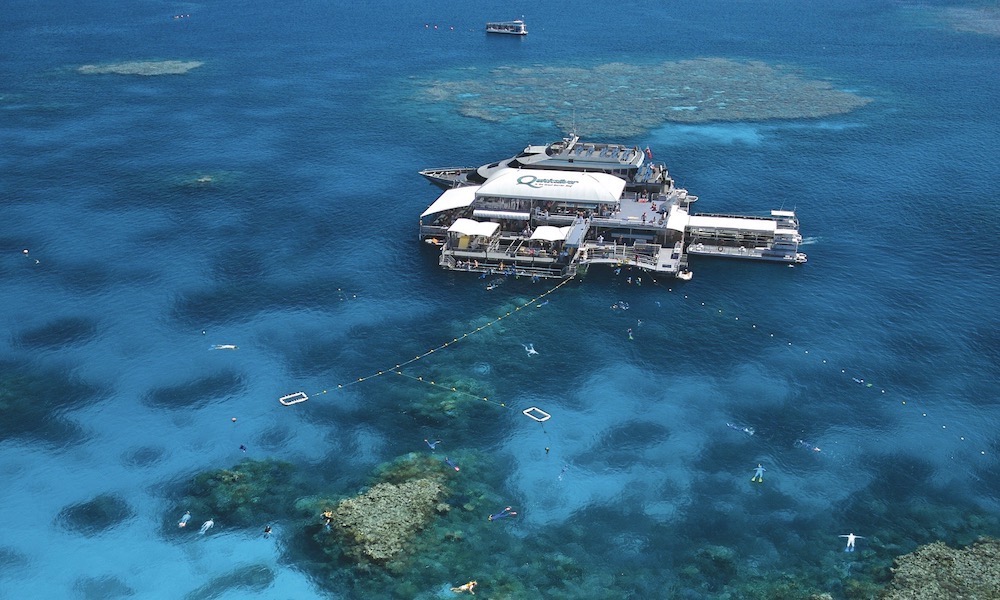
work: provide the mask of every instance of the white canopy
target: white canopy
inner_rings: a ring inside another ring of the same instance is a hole
[[[447,190],[440,195],[437,200],[420,215],[421,218],[433,214],[456,208],[465,207],[471,205],[475,198],[479,186],[465,186]]]
[[[691,228],[726,230],[738,230],[768,232],[773,234],[776,229],[776,222],[769,219],[758,219],[734,217],[728,217],[701,215],[694,215],[689,218],[687,226]]]
[[[512,220],[530,220],[532,214],[525,212],[506,211],[496,210],[477,209],[473,211],[473,216],[479,218],[494,218]]]
[[[563,227],[545,226],[538,226],[530,237],[529,240],[560,241],[564,241],[571,228],[570,226]]]
[[[618,202],[625,187],[625,181],[618,177],[604,173],[527,169],[502,169],[480,186],[476,193],[477,197],[493,197],[547,200],[594,204]]]
[[[667,223],[667,228],[674,231],[683,232],[688,223],[689,216],[688,212],[675,206],[671,206]]]
[[[500,225],[492,222],[478,222],[470,219],[460,218],[447,230],[451,233],[458,233],[459,235],[491,237],[497,231]]]

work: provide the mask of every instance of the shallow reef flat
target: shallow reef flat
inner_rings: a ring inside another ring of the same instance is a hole
[[[942,15],[944,19],[951,27],[957,31],[995,36],[1000,36],[1000,6],[983,6],[979,7],[949,7],[942,10]]]
[[[694,123],[811,118],[847,113],[871,102],[870,98],[836,88],[828,81],[808,78],[792,67],[768,64],[760,61],[740,61],[723,58],[702,58],[647,64],[617,62],[601,64],[588,68],[551,66],[499,67],[474,78],[466,71],[419,82],[418,98],[427,103],[451,102],[462,115],[494,122],[530,115],[552,122],[565,131],[575,130],[584,134],[623,137],[640,135],[667,122]]]
[[[892,571],[893,578],[883,595],[883,600],[916,600],[944,598],[1000,598],[1000,539],[982,538],[975,543],[963,549],[952,549],[942,542],[935,542],[921,547],[909,554],[899,557]]]
[[[148,76],[184,74],[205,64],[199,61],[188,61],[167,60],[163,61],[131,61],[118,63],[95,65],[85,65],[78,67],[77,72],[84,74],[112,74]]]

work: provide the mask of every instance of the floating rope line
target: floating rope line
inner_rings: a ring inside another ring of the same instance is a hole
[[[574,279],[573,276],[562,281],[550,289],[529,300],[483,325],[465,333],[410,359],[374,372],[346,383],[338,384],[335,388],[327,389],[308,395],[304,392],[298,392],[282,396],[279,400],[283,405],[288,406],[303,402],[311,396],[324,395],[332,391],[340,390],[389,373],[395,373],[422,382],[445,388],[451,391],[467,395],[490,402],[488,398],[477,396],[467,392],[460,391],[453,387],[443,385],[418,377],[414,377],[403,373],[401,369],[430,355],[443,350],[481,331],[490,327],[504,319],[516,314],[523,309],[535,304],[544,298],[553,293]],[[493,403],[505,407],[504,403]]]
[[[483,401],[501,407],[511,409],[506,403],[490,400],[488,397],[482,396],[444,384],[419,376],[410,375],[401,371],[393,371],[398,375],[405,377],[418,382],[423,383],[454,393],[465,396],[477,401]]]

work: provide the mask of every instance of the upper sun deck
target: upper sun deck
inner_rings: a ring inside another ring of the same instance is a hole
[[[637,147],[629,147],[621,144],[581,142],[575,135],[549,145],[545,150],[545,154],[549,157],[549,161],[578,165],[591,163],[598,167],[607,168],[608,163],[617,163],[625,167],[637,168],[642,165],[646,157],[645,153]],[[525,151],[525,155],[537,148],[529,146]]]

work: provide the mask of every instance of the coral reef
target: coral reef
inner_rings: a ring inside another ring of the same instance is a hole
[[[245,386],[244,378],[239,372],[227,370],[211,375],[195,378],[177,385],[152,389],[143,400],[148,404],[158,408],[188,409],[197,405],[202,406],[218,399],[238,394]]]
[[[200,474],[194,478],[179,509],[191,511],[196,520],[213,518],[220,524],[240,526],[255,526],[287,515],[292,511],[292,500],[300,495],[294,479],[294,467],[290,463],[273,460],[254,460],[246,459],[230,469],[223,469]]]
[[[81,434],[75,424],[65,418],[65,410],[75,405],[85,405],[100,399],[100,390],[96,387],[78,380],[69,378],[62,372],[53,371],[27,374],[29,369],[17,363],[2,361],[0,368],[0,411],[4,416],[0,429],[0,441],[8,439],[23,439],[47,442],[62,446]]]
[[[1000,36],[1000,6],[985,6],[971,7],[953,6],[940,9],[942,18],[956,31],[994,36]]]
[[[184,600],[208,600],[221,597],[230,593],[236,597],[247,597],[242,594],[261,593],[272,585],[276,577],[275,572],[268,566],[264,564],[255,564],[239,568],[225,574],[216,577],[186,595]]]
[[[82,577],[76,580],[73,587],[80,597],[86,600],[112,600],[116,598],[121,598],[134,597],[136,593],[133,589],[116,577],[110,575],[106,575],[101,577]]]
[[[86,343],[93,339],[99,331],[95,320],[84,317],[62,317],[55,319],[40,326],[23,331],[17,337],[18,343],[26,348],[39,350],[46,349],[51,349]]]
[[[803,77],[789,68],[756,61],[738,61],[721,58],[703,58],[652,64],[608,63],[589,68],[552,66],[498,67],[482,77],[471,79],[453,76],[422,82],[418,98],[430,103],[453,102],[461,114],[493,122],[503,122],[516,117],[534,115],[540,120],[554,123],[564,131],[574,130],[588,136],[626,137],[640,135],[667,122],[694,123],[810,118],[846,113],[868,104],[870,99],[835,89],[829,82]]]
[[[68,529],[89,535],[93,535],[112,528],[134,516],[134,512],[127,502],[119,496],[112,494],[102,494],[86,502],[69,506],[63,509],[58,516],[59,522]]]
[[[921,547],[909,554],[897,558],[896,565],[892,570],[893,577],[882,596],[882,600],[915,600],[949,598],[1000,598],[1000,539],[982,538],[975,543],[963,549],[953,549],[941,542],[935,542]]]
[[[436,507],[444,489],[438,481],[428,478],[422,478],[399,484],[387,483],[378,484],[361,495],[341,501],[332,512],[331,531],[341,536],[346,544],[348,554],[357,559],[385,562],[401,552],[412,537],[426,526],[436,513]]]
[[[119,63],[99,65],[83,65],[76,70],[83,74],[114,74],[151,76],[160,75],[183,74],[204,64],[199,61],[188,61],[167,60],[163,61],[132,61]]]

